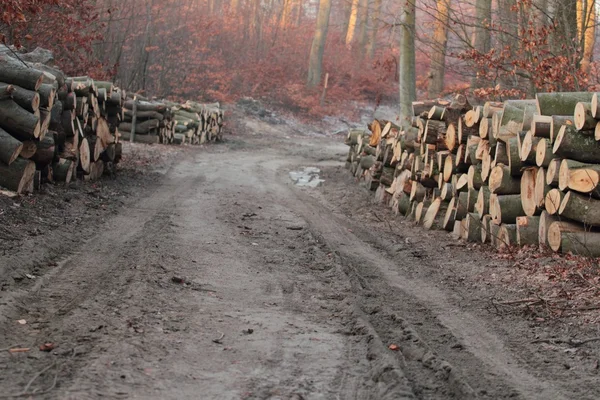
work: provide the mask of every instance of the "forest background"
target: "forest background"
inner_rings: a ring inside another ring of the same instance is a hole
[[[53,50],[59,67],[72,76],[88,75],[96,79],[109,79],[124,89],[162,98],[231,102],[245,95],[257,98],[274,107],[313,117],[350,113],[361,103],[401,105],[405,108],[416,98],[434,98],[457,92],[467,93],[475,99],[500,100],[529,97],[540,91],[600,90],[599,68],[595,58],[597,5],[591,0],[320,0],[9,0],[0,0],[0,42],[29,50],[39,46]],[[327,96],[321,101],[326,80]]]

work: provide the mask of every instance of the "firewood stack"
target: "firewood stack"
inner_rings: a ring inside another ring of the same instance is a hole
[[[124,102],[123,109],[124,119],[119,125],[119,132],[123,140],[130,141],[132,135],[135,113],[135,132],[133,132],[133,141],[141,143],[154,144],[158,143],[169,144],[173,142],[173,136],[175,132],[175,122],[171,108],[164,102],[156,101],[152,101],[135,94],[135,98],[131,98]]]
[[[86,77],[68,78],[57,68],[52,66],[52,58],[47,51],[38,49],[31,53],[18,55],[4,51],[0,57],[0,186],[19,193],[31,192],[45,182],[69,182],[77,175],[83,179],[96,179],[103,175],[105,163],[112,169],[120,156],[115,135],[111,133],[108,121],[103,113],[108,93],[104,88],[97,87],[93,80]],[[41,58],[48,64],[38,62]]]
[[[218,141],[222,140],[223,115],[223,111],[220,107],[219,103],[203,104],[187,100],[185,104],[173,104],[173,108],[176,122],[174,140],[177,143],[203,144],[208,141]]]
[[[104,174],[113,174],[122,154],[122,139],[145,143],[182,144],[187,143],[198,144],[222,139],[223,111],[218,104],[202,104],[189,101],[182,104],[147,99],[142,96],[129,94],[109,82],[96,81],[87,76],[68,77],[55,65],[51,51],[38,48],[30,53],[20,54],[5,46],[0,45],[0,186],[18,193],[29,193],[43,183],[50,182],[68,183],[75,178],[90,180],[98,179]]]
[[[350,148],[346,166],[376,194],[376,199],[428,229],[444,229],[465,240],[492,244],[498,248],[529,245],[549,246],[555,251],[600,257],[600,102],[596,93],[539,93],[534,100],[509,100],[502,103],[488,102],[481,106],[471,107],[464,96],[459,95],[451,101],[435,100],[413,103],[414,116],[412,126],[404,130],[387,121],[373,121],[368,131],[350,130],[346,141]]]

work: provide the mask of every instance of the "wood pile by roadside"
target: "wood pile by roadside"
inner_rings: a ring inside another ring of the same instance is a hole
[[[54,63],[52,52],[39,48],[29,53],[18,53],[2,45],[0,51],[0,186],[18,194],[32,192],[45,183],[69,183],[72,179],[95,180],[105,175],[113,175],[122,156],[122,141],[170,144],[201,144],[222,139],[223,111],[218,103],[204,104],[188,101],[182,104],[148,99],[136,94],[128,93],[109,82],[95,80],[87,76],[67,77]]]
[[[395,213],[406,217],[427,229],[443,229],[466,241],[490,243],[497,248],[531,245],[549,247],[556,251],[596,257],[600,256],[600,102],[596,93],[577,92],[573,93],[539,93],[534,100],[511,100],[472,106],[464,95],[458,95],[450,101],[438,99],[413,103],[412,126],[403,129],[390,121],[374,120],[366,130],[351,130],[346,139],[349,150],[346,166],[369,190],[374,191],[377,200],[391,207]]]

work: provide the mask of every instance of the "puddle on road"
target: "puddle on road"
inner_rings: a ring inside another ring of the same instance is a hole
[[[303,170],[297,171],[291,171],[289,174],[290,178],[294,183],[297,186],[314,188],[319,186],[325,181],[319,178],[320,169],[315,167],[304,167]]]

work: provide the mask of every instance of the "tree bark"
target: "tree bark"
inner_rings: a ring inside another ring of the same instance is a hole
[[[431,52],[428,94],[429,98],[434,98],[439,96],[443,90],[444,86],[445,68],[445,63],[448,35],[448,25],[451,0],[436,0],[437,11],[435,18],[435,25]]]
[[[416,13],[415,0],[407,0],[405,4],[404,12],[402,21],[400,51],[399,70],[400,83],[399,85],[400,93],[400,118],[403,128],[410,126],[410,122],[412,115],[412,102],[416,100],[416,77],[415,54],[415,43]]]
[[[316,86],[321,82],[323,54],[327,36],[331,6],[331,0],[320,0],[315,32],[310,51],[308,73],[307,86],[312,87]]]

